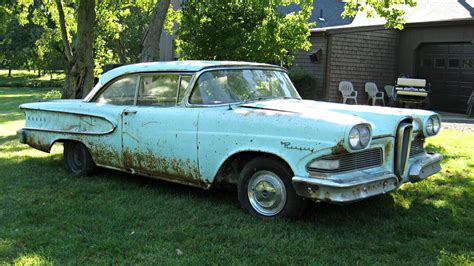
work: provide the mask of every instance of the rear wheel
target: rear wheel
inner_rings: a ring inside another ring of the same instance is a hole
[[[238,186],[238,192],[239,200],[243,206],[252,214],[261,218],[294,217],[300,216],[304,211],[307,205],[307,201],[297,195],[291,183],[292,173],[290,169],[277,160],[267,157],[257,157],[246,164],[241,173]]]
[[[88,175],[92,173],[95,167],[93,160],[86,146],[79,142],[71,142],[69,141],[64,143],[64,162],[66,169],[72,173],[77,176],[84,176]]]

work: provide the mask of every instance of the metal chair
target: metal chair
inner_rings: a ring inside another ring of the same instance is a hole
[[[378,100],[382,100],[384,107],[385,105],[384,96],[384,92],[379,92],[377,87],[375,83],[371,82],[367,82],[366,84],[365,82],[365,92],[369,93],[368,94],[368,101],[372,100],[372,105],[375,105],[377,99]]]
[[[351,82],[347,81],[341,81],[339,84],[339,91],[341,92],[343,99],[343,103],[345,104],[348,99],[350,99],[354,100],[355,104],[357,104],[357,95],[358,95],[357,91],[355,91],[353,86]]]

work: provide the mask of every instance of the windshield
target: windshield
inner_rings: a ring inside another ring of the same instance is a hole
[[[228,69],[226,70],[218,70],[205,72],[199,78],[195,86],[190,99],[190,103],[195,104],[218,104],[242,102],[256,100],[284,98],[290,98],[301,99],[285,72],[272,70],[240,69]]]

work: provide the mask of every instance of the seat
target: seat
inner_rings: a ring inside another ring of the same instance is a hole
[[[378,100],[382,100],[383,105],[385,106],[384,96],[384,92],[379,92],[376,84],[372,82],[368,82],[366,83],[365,84],[365,92],[369,93],[368,94],[368,101],[372,100],[372,105],[375,105],[377,99]]]
[[[395,101],[395,95],[396,97],[394,90],[395,89],[394,86],[390,85],[385,85],[384,88],[385,92],[387,95],[389,102],[390,107]]]
[[[341,81],[339,84],[339,91],[341,92],[343,99],[343,103],[345,104],[348,99],[350,99],[354,100],[355,104],[357,104],[357,91],[355,91],[352,83],[348,81]]]

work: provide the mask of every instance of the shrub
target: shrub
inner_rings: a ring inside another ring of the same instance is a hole
[[[289,76],[291,80],[295,86],[297,90],[303,99],[316,99],[317,89],[316,81],[317,81],[315,76],[305,69],[300,67],[296,67],[289,70]]]

